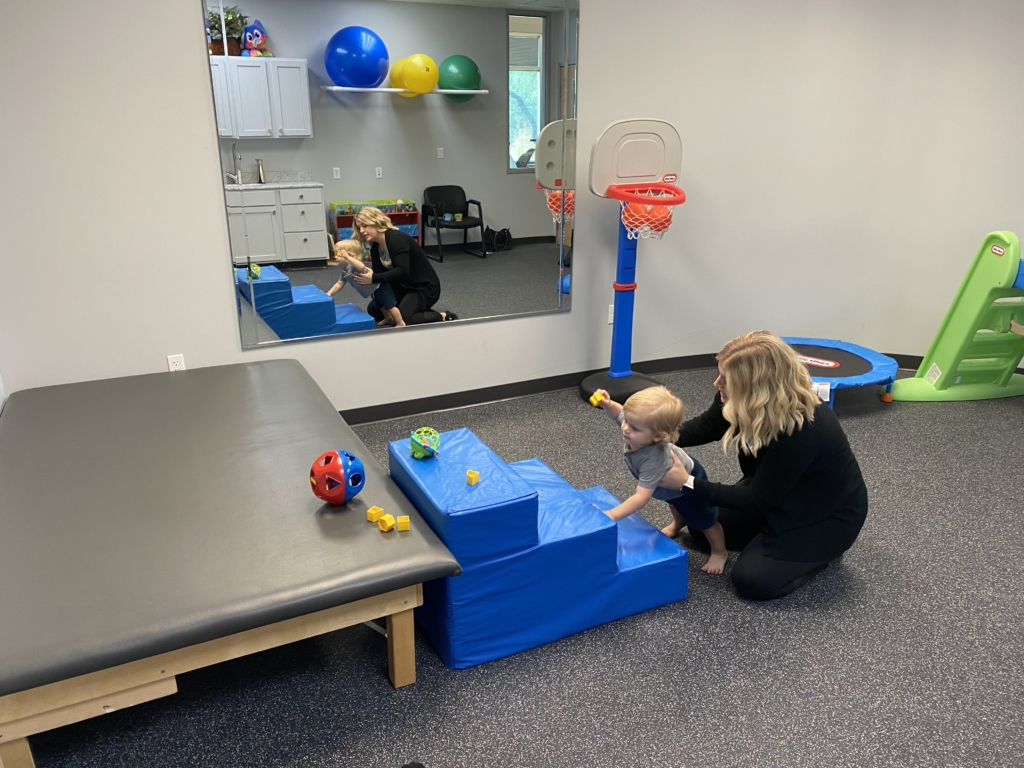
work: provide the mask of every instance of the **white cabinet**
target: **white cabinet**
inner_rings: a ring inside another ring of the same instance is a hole
[[[268,62],[269,67],[270,99],[273,128],[275,137],[308,137],[312,135],[311,118],[307,65],[305,60],[283,59],[270,58]]]
[[[265,189],[227,192],[227,206],[230,240],[233,260],[236,265],[245,265],[247,252],[250,260],[262,264],[286,261],[326,259],[328,255],[327,227],[321,187],[291,187],[282,189]]]
[[[236,57],[210,56],[214,82],[214,95],[217,106],[219,132],[221,137],[250,138],[283,138],[308,137],[312,135],[307,63],[305,59],[282,59],[266,57]],[[218,70],[222,70],[227,87],[218,92]],[[222,111],[230,115],[230,121],[221,119]],[[229,121],[231,133],[225,133]]]
[[[234,137],[235,133],[232,119],[227,70],[226,57],[215,57],[211,56],[210,59],[216,118],[218,130],[218,135],[222,138]]]

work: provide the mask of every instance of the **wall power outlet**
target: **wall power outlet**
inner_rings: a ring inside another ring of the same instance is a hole
[[[183,354],[178,354],[174,355],[168,355],[167,360],[168,370],[171,372],[184,371],[186,368]]]

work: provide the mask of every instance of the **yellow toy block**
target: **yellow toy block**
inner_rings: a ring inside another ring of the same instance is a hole
[[[396,522],[394,516],[390,514],[384,514],[376,521],[381,531],[391,531],[395,526]]]
[[[467,483],[472,486],[479,482],[480,476],[479,472],[474,470],[467,470]]]
[[[603,395],[600,392],[596,392],[588,399],[592,406],[596,407],[600,407],[601,402],[605,399]]]
[[[409,516],[398,516],[396,526],[398,531],[410,531],[410,520]]]
[[[378,522],[385,513],[384,509],[377,506],[371,506],[367,511],[367,518],[368,522]]]

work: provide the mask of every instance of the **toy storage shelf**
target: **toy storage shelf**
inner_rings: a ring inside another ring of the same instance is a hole
[[[354,87],[332,86],[321,86],[321,90],[329,92],[374,93],[412,94],[416,92],[405,89],[393,88],[374,88]],[[490,91],[486,89],[480,90],[435,89],[419,95],[488,95]]]
[[[419,211],[386,213],[387,217],[396,225],[419,224]],[[354,215],[350,215],[336,214],[336,226],[339,230],[342,228],[353,228],[354,224]],[[416,242],[422,245],[422,231],[419,231],[415,237]]]

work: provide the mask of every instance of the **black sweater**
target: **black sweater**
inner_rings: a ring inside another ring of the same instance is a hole
[[[711,504],[762,514],[766,522],[763,537],[765,553],[778,559],[803,562],[834,559],[853,544],[866,518],[868,503],[867,491],[859,466],[836,416],[826,404],[818,404],[813,422],[807,422],[791,435],[783,434],[759,450],[756,457],[739,450],[739,463],[745,479],[734,486],[698,479],[694,479],[694,496]],[[708,411],[682,424],[677,445],[684,448],[720,440],[728,429],[720,396],[716,395]]]
[[[391,264],[390,268],[385,267],[380,257],[378,244],[374,243],[371,248],[371,268],[373,272],[372,283],[386,282],[391,284],[398,298],[407,293],[416,292],[432,298],[436,301],[440,294],[440,281],[427,256],[415,239],[401,231],[388,229],[385,233],[385,240]]]

